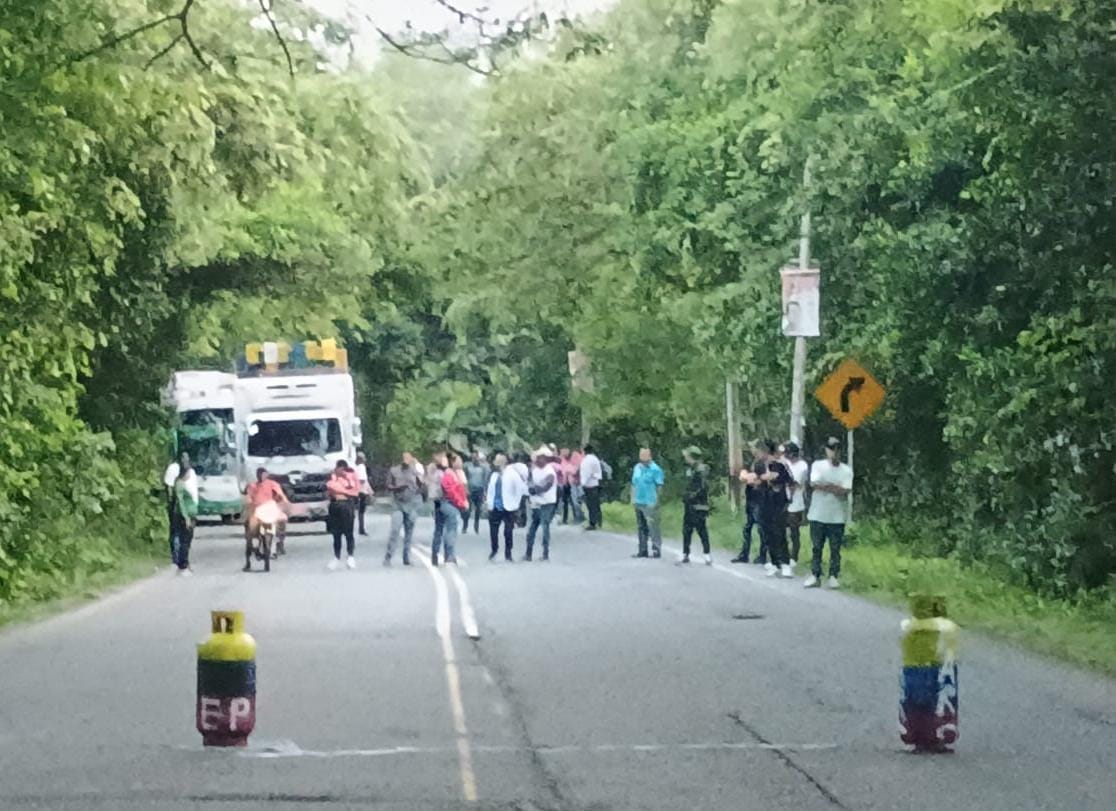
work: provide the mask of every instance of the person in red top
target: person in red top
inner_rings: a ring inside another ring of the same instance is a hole
[[[445,467],[440,466],[440,480],[443,496],[438,508],[442,513],[444,522],[441,537],[435,539],[432,549],[432,563],[438,566],[439,540],[444,549],[444,558],[446,563],[457,563],[455,552],[455,541],[461,518],[461,511],[465,509],[469,503],[465,485],[453,467],[458,458],[452,454],[448,459],[444,457]]]
[[[245,512],[246,516],[245,531],[246,543],[245,552],[246,560],[244,571],[251,571],[251,557],[253,550],[253,542],[260,522],[256,514],[257,509],[265,504],[272,503],[280,508],[273,512],[276,525],[276,554],[285,553],[285,532],[287,516],[282,507],[290,504],[281,487],[277,482],[269,478],[266,468],[261,467],[256,470],[257,480],[247,486],[245,501]]]
[[[361,491],[361,485],[355,470],[351,468],[345,460],[339,460],[327,483],[327,491],[330,500],[327,521],[327,527],[332,535],[334,556],[327,567],[331,570],[336,570],[340,564],[342,535],[345,539],[347,550],[346,566],[353,570],[356,566],[354,555],[355,547],[354,529],[356,504]]]

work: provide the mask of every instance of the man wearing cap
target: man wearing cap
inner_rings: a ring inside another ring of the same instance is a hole
[[[709,536],[707,526],[707,518],[710,509],[707,480],[708,468],[702,461],[702,453],[699,448],[692,446],[683,451],[683,457],[687,467],[687,485],[684,498],[683,537],[683,554],[680,562],[687,565],[690,561],[690,553],[692,534],[696,531],[702,544],[705,564],[712,565]]]
[[[661,558],[661,527],[659,497],[660,489],[664,483],[664,475],[662,470],[653,460],[651,450],[645,447],[639,451],[639,463],[634,466],[631,479],[632,499],[636,513],[638,533],[638,552],[632,557],[641,558],[648,558],[648,541],[650,541],[652,558]]]
[[[801,537],[801,528],[804,522],[806,506],[805,499],[807,482],[809,475],[809,465],[800,458],[800,449],[796,442],[791,441],[784,444],[784,464],[788,469],[793,480],[790,486],[790,500],[788,504],[786,521],[790,551],[790,564],[792,568],[796,565],[800,555]]]
[[[553,460],[551,449],[545,445],[536,450],[532,456],[533,463],[528,475],[528,489],[530,509],[530,520],[526,542],[525,562],[532,560],[535,537],[541,525],[542,531],[542,561],[549,561],[550,528],[557,506],[558,493],[557,474],[552,464]]]
[[[812,560],[812,574],[803,582],[806,588],[819,587],[822,573],[821,562],[826,540],[830,543],[830,555],[828,588],[839,589],[841,551],[847,519],[848,496],[853,486],[853,470],[839,458],[841,447],[839,439],[830,436],[825,445],[826,460],[817,460],[810,469],[810,481],[813,493],[808,513],[813,553]]]

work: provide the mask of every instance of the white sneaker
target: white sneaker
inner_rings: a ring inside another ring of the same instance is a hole
[[[334,571],[338,569],[340,562],[337,558],[333,558],[335,559],[331,559],[326,568],[330,571]]]
[[[781,577],[789,579],[794,577],[792,567],[788,564],[782,565],[780,573]]]
[[[766,576],[770,577],[774,577],[778,574],[778,570],[776,566],[769,562],[764,565]]]
[[[827,588],[836,590],[840,588],[840,583],[836,577],[830,576],[827,582]]]
[[[789,564],[790,565],[792,569],[796,567],[798,562],[794,559],[790,559]]]
[[[704,559],[705,565],[709,566],[713,566],[713,560],[711,554],[706,553],[708,554],[704,554]]]
[[[355,558],[350,555],[347,559],[346,564],[347,568],[351,570],[355,569],[356,565]]]
[[[805,588],[815,588],[820,587],[819,579],[815,576],[811,575],[804,581],[803,586]]]
[[[180,569],[178,574],[182,577],[192,577],[193,575],[192,570],[188,569]]]

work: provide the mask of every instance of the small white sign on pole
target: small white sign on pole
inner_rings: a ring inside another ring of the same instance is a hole
[[[781,270],[782,290],[782,331],[786,337],[820,337],[820,270],[816,268],[802,269],[796,266],[786,266]]]

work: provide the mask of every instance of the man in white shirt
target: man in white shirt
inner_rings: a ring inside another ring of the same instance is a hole
[[[506,562],[512,562],[513,534],[516,515],[523,498],[528,495],[527,484],[504,453],[497,453],[494,458],[486,495],[486,503],[489,513],[490,539],[491,548],[490,561],[495,559],[499,551],[499,534],[502,525]]]
[[[588,514],[588,523],[585,529],[590,531],[600,529],[602,523],[600,485],[603,477],[603,470],[601,462],[592,445],[587,445],[584,450],[584,456],[581,461],[579,469],[579,475]]]
[[[182,452],[178,460],[172,460],[165,469],[163,479],[165,491],[168,522],[168,539],[172,564],[175,560],[175,553],[174,546],[175,542],[174,515],[174,507],[175,501],[174,486],[182,469],[190,464],[189,454]]]
[[[357,500],[357,510],[358,532],[361,536],[366,536],[365,521],[365,514],[369,499],[372,494],[368,476],[366,458],[363,453],[357,453],[354,468],[360,487],[360,493]]]
[[[790,564],[793,568],[799,559],[801,540],[801,528],[804,522],[806,506],[805,502],[806,488],[809,475],[809,465],[801,459],[799,446],[793,440],[784,445],[784,463],[791,475],[793,482],[790,488],[790,500],[788,504],[786,520],[790,547]]]
[[[552,465],[553,453],[548,446],[542,446],[533,453],[533,465],[529,472],[527,481],[531,514],[526,543],[525,561],[532,561],[534,542],[538,529],[542,527],[542,561],[549,561],[550,533],[550,526],[555,514],[558,498],[558,474]]]
[[[840,460],[841,441],[831,436],[825,444],[826,460],[818,460],[811,466],[810,481],[813,493],[808,513],[810,524],[813,555],[811,576],[803,583],[806,588],[819,587],[821,577],[821,561],[826,539],[830,545],[830,558],[828,586],[833,589],[839,588],[840,558],[848,512],[848,496],[853,486],[853,470]]]

